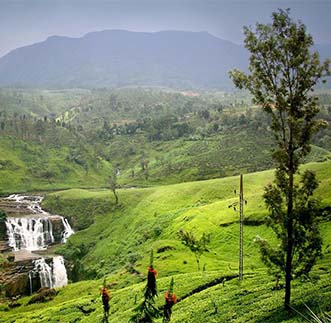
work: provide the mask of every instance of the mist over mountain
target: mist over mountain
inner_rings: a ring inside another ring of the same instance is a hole
[[[132,32],[121,30],[108,30],[89,33],[80,38],[53,36],[42,42],[16,49],[12,51],[0,59],[0,86],[69,88],[80,87],[115,87],[135,85],[144,86],[158,86],[186,88],[227,88],[231,86],[227,71],[234,67],[245,69],[248,62],[248,54],[243,47],[225,40],[220,39],[206,32],[163,31],[154,33]]]

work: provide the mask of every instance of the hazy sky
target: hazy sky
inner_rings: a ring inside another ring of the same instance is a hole
[[[292,16],[306,24],[309,32],[313,35],[316,43],[331,43],[331,0],[293,0],[289,1],[281,0],[208,0],[0,0],[0,57],[15,48],[42,41],[51,35],[62,35],[74,37],[79,37],[89,32],[107,29],[124,29],[134,31],[144,31],[151,32],[163,30],[174,30],[207,31],[221,38],[230,40],[237,43],[242,43],[242,29],[242,25],[253,25],[257,22],[269,22],[271,13],[279,8],[291,8]]]

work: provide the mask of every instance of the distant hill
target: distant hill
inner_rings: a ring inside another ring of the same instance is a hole
[[[246,70],[248,63],[248,53],[245,48],[229,41],[218,38],[206,32],[163,31],[154,33],[136,32],[120,30],[107,30],[89,33],[80,38],[72,38],[60,36],[51,36],[42,42],[16,49],[0,58],[0,86],[52,88],[92,88],[134,86],[156,86],[186,89],[192,88],[209,89],[220,89],[227,90],[233,86],[228,76],[228,71],[235,67]],[[322,58],[331,57],[331,44],[315,45]]]
[[[231,86],[227,71],[234,67],[244,69],[248,62],[248,54],[244,48],[228,41],[220,39],[206,32],[163,31],[154,33],[132,32],[121,30],[108,30],[89,33],[80,38],[53,36],[42,42],[16,49],[12,51],[0,59],[0,86],[64,88],[85,87],[115,87],[135,85],[144,86],[160,86],[186,88],[225,88]]]

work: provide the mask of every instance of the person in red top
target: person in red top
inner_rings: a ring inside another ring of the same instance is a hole
[[[170,322],[172,312],[172,308],[175,303],[176,305],[177,299],[177,298],[175,294],[170,292],[171,291],[167,291],[165,294],[165,299],[164,312],[164,316],[165,322]]]
[[[149,266],[148,269],[148,273],[153,273],[154,277],[157,277],[157,271],[152,267],[154,266]]]
[[[147,296],[147,298],[152,298],[156,296],[157,296],[156,282],[157,272],[153,267],[151,264],[148,268],[147,281],[147,287],[145,292],[145,296]]]
[[[104,312],[104,318],[106,318],[106,321],[109,315],[109,311],[110,307],[109,304],[110,296],[109,292],[106,287],[103,287],[101,290],[102,304],[103,302]]]

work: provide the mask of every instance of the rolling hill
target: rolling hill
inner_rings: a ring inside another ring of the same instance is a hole
[[[77,282],[59,290],[58,295],[51,301],[41,304],[27,305],[30,297],[20,298],[20,307],[9,309],[7,302],[0,305],[0,311],[3,322],[98,322],[102,320],[102,306],[99,294],[99,288],[105,277],[111,289],[111,322],[126,323],[142,296],[150,247],[155,251],[154,263],[159,273],[157,280],[160,293],[155,305],[162,306],[164,294],[172,276],[175,281],[175,291],[180,300],[173,308],[172,323],[254,322],[265,323],[287,322],[295,323],[302,322],[302,317],[295,313],[288,317],[282,307],[284,290],[275,289],[275,282],[267,273],[261,261],[257,245],[253,241],[256,234],[274,242],[273,232],[263,223],[266,212],[262,199],[263,186],[272,180],[273,170],[244,175],[245,197],[249,204],[245,206],[244,249],[244,281],[240,285],[237,279],[237,262],[238,234],[237,213],[227,207],[236,199],[232,190],[238,186],[238,177],[187,183],[143,189],[127,189],[119,191],[120,207],[115,207],[111,192],[103,190],[71,190],[53,193],[46,198],[44,208],[70,216],[72,223],[81,223],[88,215],[94,223],[72,236],[69,243],[60,250],[70,262],[74,259],[82,265],[83,273],[90,275],[89,280]],[[324,238],[323,257],[314,267],[310,280],[293,282],[293,307],[301,312],[305,311],[304,302],[316,311],[330,311],[329,301],[330,293],[330,222],[326,217],[321,224],[321,231]],[[204,271],[198,272],[193,254],[186,249],[177,238],[177,233],[180,228],[193,231],[198,237],[204,232],[211,234],[211,242],[207,252],[202,255],[201,262],[204,266]],[[330,205],[330,162],[308,164],[304,167],[316,171],[320,184],[316,194],[323,199],[323,205]],[[91,207],[96,211],[91,214]]]

